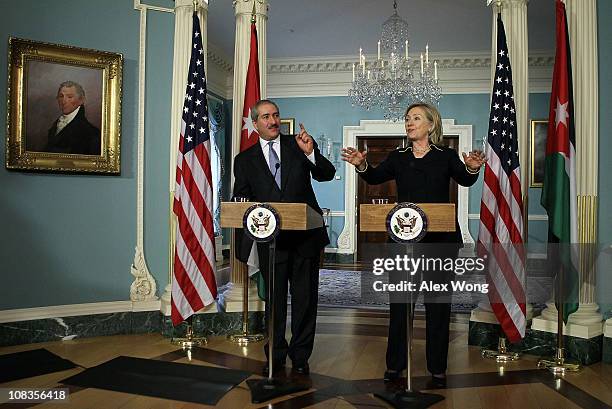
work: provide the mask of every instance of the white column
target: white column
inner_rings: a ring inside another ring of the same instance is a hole
[[[161,310],[164,315],[170,315],[171,303],[171,284],[172,280],[176,227],[176,217],[172,211],[172,205],[175,188],[176,163],[178,143],[181,127],[182,110],[184,101],[189,63],[191,54],[192,20],[192,16],[194,9],[194,0],[175,0],[175,21],[172,89],[170,142],[169,151],[170,155],[169,176],[169,201],[170,205],[169,220],[169,246],[168,250],[169,262],[168,268],[169,274],[169,282],[161,298],[162,302]],[[205,71],[207,67],[207,18],[208,0],[197,0],[196,11],[200,21],[200,30],[204,53]],[[200,312],[216,312],[216,304],[211,304]]]
[[[578,203],[578,234],[580,243],[597,243],[597,236],[598,176],[598,148],[599,124],[598,88],[597,9],[597,0],[565,0],[566,4],[572,59],[576,147],[576,168]],[[593,268],[595,254],[585,247],[580,255],[581,270],[580,275],[579,309],[569,317],[569,323],[578,324],[602,324],[602,315],[598,312],[599,308],[595,300],[595,272]]]
[[[596,0],[565,0],[572,58],[574,109],[576,140],[576,164],[578,215],[578,234],[580,243],[596,243],[597,237],[598,165],[598,68]],[[591,338],[602,334],[603,330],[602,316],[598,311],[599,307],[595,301],[595,270],[589,267],[594,265],[594,254],[586,246],[580,253],[580,285],[578,310],[569,317],[565,333],[583,338]],[[549,322],[534,322],[534,329],[556,332],[556,308],[554,304],[548,304],[542,315],[542,319]]]
[[[266,68],[267,64],[266,39],[268,4],[267,0],[234,0],[234,5],[236,21],[234,66],[232,129],[232,160],[231,173],[233,186],[233,158],[240,152],[240,141],[242,126],[242,114],[245,89],[245,85],[250,53],[251,19],[254,5],[255,9],[258,45],[258,54],[260,78],[260,98],[266,98]],[[248,266],[235,258],[234,253],[234,244],[232,239],[230,260],[231,276],[230,281],[221,295],[220,300],[226,312],[237,312],[243,310],[243,287]],[[249,302],[249,311],[264,311],[264,305],[258,297],[256,287],[250,283],[248,296]]]

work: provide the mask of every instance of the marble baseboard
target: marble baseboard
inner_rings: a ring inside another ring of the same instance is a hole
[[[4,323],[0,323],[0,346],[5,346],[82,338],[111,335],[146,333],[160,332],[161,317],[159,311],[145,311],[143,312],[123,312],[55,318],[50,318]]]
[[[571,336],[564,336],[564,342],[567,358],[575,360],[584,365],[588,365],[602,361],[602,351],[604,340],[603,334],[589,339],[585,339]],[[553,356],[557,343],[557,339],[556,334],[546,332],[527,329],[525,338],[519,342],[514,344],[508,343],[507,346],[510,351],[545,357]],[[489,349],[497,349],[498,340],[500,332],[500,328],[498,324],[494,324],[470,321],[469,325],[468,344]],[[610,346],[610,355],[612,355],[612,340],[608,338]]]
[[[242,329],[242,312],[225,312],[221,311],[214,314],[196,314],[193,319],[193,326],[194,334],[198,336],[202,336],[225,335],[239,333]],[[161,333],[167,337],[181,337],[185,335],[186,327],[186,323],[183,323],[176,327],[173,327],[170,317],[163,315],[161,325]],[[263,333],[264,329],[264,311],[255,311],[249,313],[249,331],[252,333]]]
[[[612,363],[612,338],[608,337],[604,337],[603,340],[603,346],[602,361],[605,363]]]

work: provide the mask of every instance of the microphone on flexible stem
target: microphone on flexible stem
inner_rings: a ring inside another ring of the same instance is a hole
[[[274,186],[275,184],[276,186],[276,176],[281,166],[281,164],[277,162],[275,165],[275,170],[273,174],[273,182],[270,186],[268,190],[268,197],[272,194]],[[280,185],[279,188],[280,190]]]

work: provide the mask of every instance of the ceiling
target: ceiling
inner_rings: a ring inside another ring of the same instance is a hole
[[[269,0],[268,24],[267,28],[268,58],[280,58],[314,56],[349,55],[357,54],[359,47],[363,47],[365,53],[374,54],[382,23],[393,13],[393,0]],[[411,51],[421,52],[429,42],[431,52],[488,51],[491,47],[491,36],[492,12],[484,0],[398,0],[398,14],[408,22],[411,41]],[[554,0],[530,0],[528,4],[528,34],[530,50],[554,50]],[[209,41],[218,47],[229,57],[233,56],[235,31],[235,17],[231,0],[209,0]]]

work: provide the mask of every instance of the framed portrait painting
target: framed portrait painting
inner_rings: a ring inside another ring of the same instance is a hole
[[[284,119],[280,119],[280,133],[284,135],[292,135],[294,134],[295,124],[295,119],[293,118],[288,118]]]
[[[120,174],[120,151],[121,105],[123,55],[116,53],[10,38],[8,59],[9,63],[7,97],[9,110],[7,123],[6,164],[7,169],[42,171],[111,174]]]
[[[548,119],[542,120],[531,120],[531,146],[530,187],[542,187],[544,178],[545,157],[546,151],[546,142],[548,126]]]

